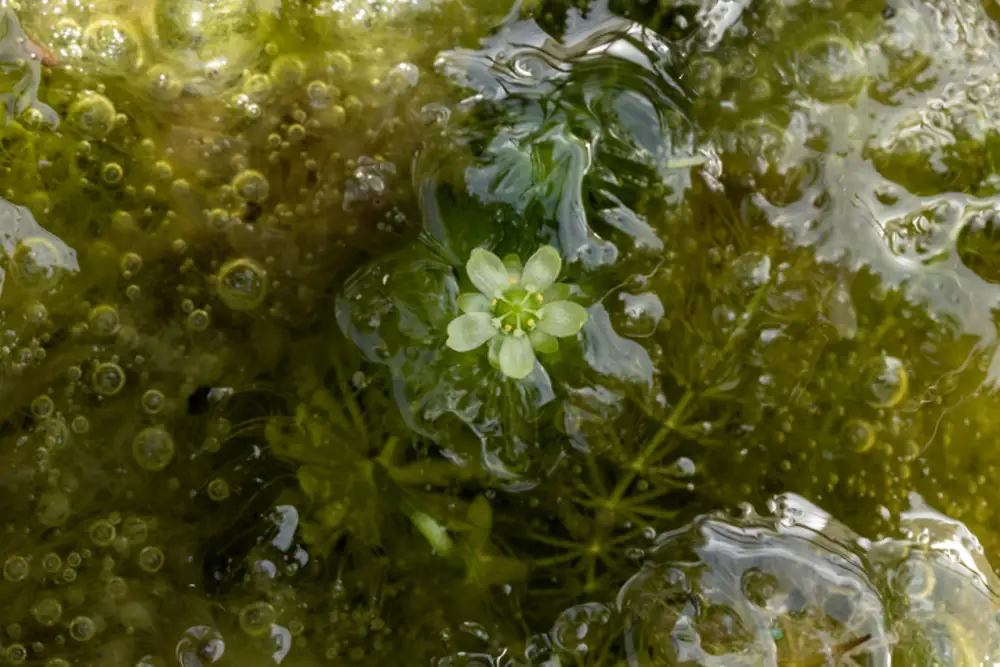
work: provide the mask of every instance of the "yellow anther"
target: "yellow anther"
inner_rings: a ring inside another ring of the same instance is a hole
[[[532,328],[536,325],[536,321],[532,318],[529,318],[526,323],[526,324],[528,328]]]
[[[535,293],[534,297],[536,301],[541,302],[544,300],[543,294],[539,292]]]
[[[516,284],[516,280],[512,278],[511,277],[508,281],[510,285],[514,285]]]
[[[494,298],[491,302],[491,306],[495,307],[498,303],[498,299]]]
[[[504,325],[503,329],[505,333],[510,333],[513,329],[513,327],[509,324],[505,324],[507,325]]]

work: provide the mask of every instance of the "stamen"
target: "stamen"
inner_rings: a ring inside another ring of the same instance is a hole
[[[510,334],[513,329],[513,328],[510,324],[506,324],[502,327],[504,332]]]
[[[544,299],[542,292],[538,292],[534,294],[534,298],[539,302],[542,302]]]
[[[527,328],[529,329],[533,329],[536,325],[536,320],[533,318],[529,318],[526,323]]]

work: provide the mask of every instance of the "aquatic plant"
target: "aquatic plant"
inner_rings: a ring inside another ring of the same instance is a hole
[[[535,352],[552,353],[558,349],[558,338],[576,335],[587,321],[587,311],[581,306],[559,297],[570,294],[569,286],[556,283],[562,262],[557,250],[550,246],[542,246],[523,266],[515,254],[507,257],[502,261],[487,250],[474,249],[466,266],[467,276],[480,292],[460,294],[457,305],[464,313],[449,323],[447,344],[452,350],[468,352],[488,343],[490,361],[505,375],[514,379],[525,379],[535,368]]]

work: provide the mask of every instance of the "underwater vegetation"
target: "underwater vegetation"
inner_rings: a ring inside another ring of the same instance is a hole
[[[973,0],[686,2],[270,0],[24,0],[0,4],[0,662],[26,666],[427,665],[438,667],[647,667],[675,665],[968,667],[992,662],[1000,649],[997,510],[1000,263],[997,229],[1000,36],[996,6]]]

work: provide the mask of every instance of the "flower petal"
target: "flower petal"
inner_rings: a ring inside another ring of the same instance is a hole
[[[553,285],[561,270],[562,260],[561,255],[554,247],[547,245],[540,248],[527,261],[521,276],[521,282],[526,290],[533,292],[545,290]]]
[[[485,312],[489,312],[492,306],[492,301],[481,293],[469,293],[461,294],[458,298],[458,307],[464,313]]]
[[[509,286],[509,278],[507,270],[500,258],[494,254],[481,248],[476,248],[471,253],[466,268],[469,279],[482,294],[491,299],[502,295]]]
[[[498,333],[489,313],[474,312],[461,315],[450,322],[447,328],[448,337],[446,344],[449,348],[461,352],[469,351],[477,348]]]
[[[533,371],[535,363],[535,354],[528,336],[518,336],[510,335],[505,337],[500,349],[498,358],[501,372],[514,379],[522,379],[526,377]]]
[[[490,339],[488,349],[488,359],[491,365],[495,368],[499,368],[499,352],[503,342],[507,336],[501,333],[497,333],[494,337]]]
[[[522,263],[519,257],[515,254],[509,254],[502,259],[508,272],[508,281],[513,280],[516,282],[520,282],[523,269]]]
[[[539,312],[538,327],[544,332],[557,337],[565,337],[575,335],[587,321],[588,315],[587,310],[578,304],[568,301],[558,301],[545,305]]]
[[[562,301],[568,299],[572,293],[572,288],[568,285],[564,283],[557,283],[543,291],[543,303],[553,303],[557,301]]]
[[[533,348],[537,353],[546,354],[555,353],[558,349],[558,340],[553,336],[544,332],[539,329],[535,329],[528,335]]]

